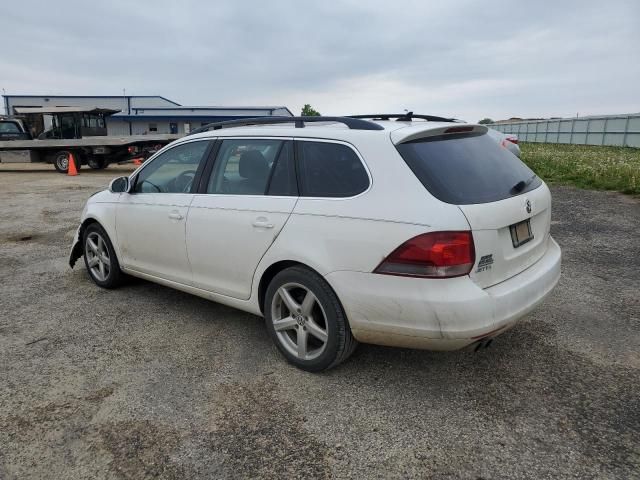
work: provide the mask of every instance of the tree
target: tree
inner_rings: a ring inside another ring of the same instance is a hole
[[[484,118],[477,123],[482,124],[492,124],[495,122],[492,119],[488,118]]]
[[[320,112],[319,112],[312,108],[310,104],[305,104],[301,112],[301,116],[321,116]]]

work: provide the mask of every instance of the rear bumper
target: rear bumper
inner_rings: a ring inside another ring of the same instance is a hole
[[[337,293],[347,314],[353,334],[360,342],[403,347],[442,350],[454,350],[462,348],[483,338],[495,336],[505,331],[544,300],[558,282],[560,276],[561,258],[560,246],[550,237],[548,247],[542,258],[521,273],[505,281],[486,289],[479,288],[468,276],[443,280],[410,278],[359,272],[340,271],[329,274],[325,277]]]

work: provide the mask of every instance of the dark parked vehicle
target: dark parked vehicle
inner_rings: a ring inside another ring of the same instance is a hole
[[[21,119],[13,117],[0,116],[0,141],[11,140],[29,140],[33,138]]]

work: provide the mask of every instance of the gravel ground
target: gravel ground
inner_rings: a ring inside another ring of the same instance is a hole
[[[119,167],[100,172],[83,170],[78,178],[53,173],[51,166],[1,165],[0,170],[0,285],[0,478],[313,478],[640,478],[640,200],[618,194],[554,187],[554,234],[564,251],[563,277],[549,300],[485,351],[437,353],[361,345],[348,363],[324,374],[308,374],[287,365],[271,343],[260,318],[153,284],[137,280],[116,291],[100,290],[90,282],[83,268],[68,269],[68,250],[85,199],[127,168]]]

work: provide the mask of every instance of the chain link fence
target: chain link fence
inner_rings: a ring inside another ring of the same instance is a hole
[[[504,133],[517,135],[520,141],[530,142],[592,145],[623,146],[640,148],[640,114],[579,117],[559,119],[519,121],[487,125]]]

